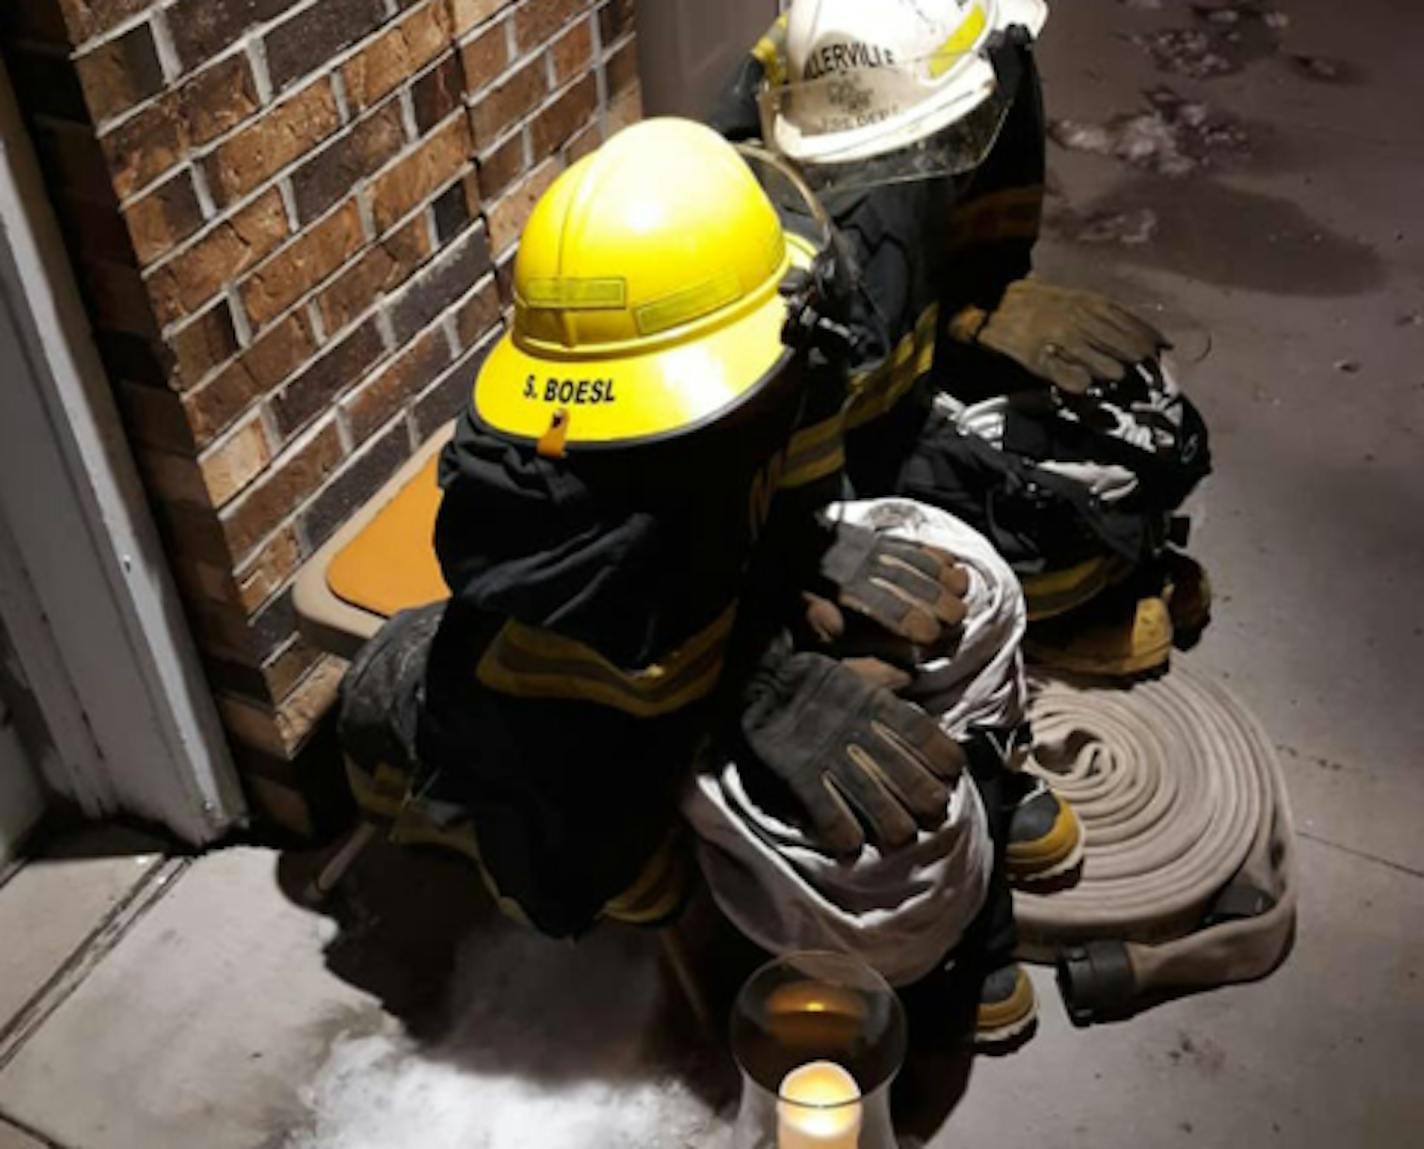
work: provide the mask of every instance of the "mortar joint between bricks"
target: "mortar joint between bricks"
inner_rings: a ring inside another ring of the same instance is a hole
[[[282,445],[282,438],[275,414],[268,403],[261,401],[258,405],[258,417],[270,454],[274,460],[279,453]]]
[[[183,71],[168,24],[166,8],[158,7],[151,10],[151,31],[165,84],[172,85],[179,77]]]
[[[364,240],[370,245],[378,241],[380,234],[374,213],[373,197],[370,192],[371,183],[369,179],[362,179],[353,189]]]
[[[295,236],[301,235],[303,231],[295,197],[295,192],[289,176],[282,176],[277,179],[275,184],[282,202],[290,231]]]
[[[212,194],[205,170],[201,164],[190,164],[187,167],[193,185],[195,196],[205,223],[213,221],[218,214],[219,210]]]
[[[344,126],[351,122],[352,116],[346,84],[343,72],[339,67],[334,67],[329,73],[329,77],[334,96],[339,118]]]
[[[386,300],[377,305],[374,318],[385,352],[392,352],[399,346],[393,320],[386,305]]]
[[[290,520],[282,526],[289,525],[296,539],[299,553],[303,558],[310,556],[316,548],[312,544],[306,523],[302,517],[298,516]],[[295,575],[289,580],[283,580],[276,589],[262,602],[264,606],[283,592],[290,583],[295,581]],[[279,525],[278,530],[283,529]]]
[[[411,86],[404,86],[399,92],[397,97],[401,112],[402,125],[406,135],[406,143],[416,143],[420,138],[420,134]]]
[[[247,39],[244,50],[252,73],[260,104],[265,107],[273,103],[274,93],[267,57],[265,41],[253,35]]]
[[[432,255],[431,261],[438,258],[438,254],[442,246],[441,238],[434,208],[434,199],[425,205],[420,210],[423,216],[423,221],[429,242]]]
[[[603,57],[602,31],[597,9],[593,9],[590,14],[589,24],[591,31],[592,59],[596,62],[601,62]]]
[[[335,414],[335,425],[340,446],[342,457],[347,458],[353,455],[356,450],[355,438],[350,425],[350,414],[344,406],[337,406]]]
[[[441,317],[440,321],[446,340],[452,363],[460,355],[461,349],[457,325],[456,313],[457,309],[453,307]]]
[[[305,304],[306,313],[312,328],[315,341],[319,346],[327,342],[328,334],[325,327],[325,321],[314,293]]]
[[[595,63],[592,71],[595,78],[595,85],[600,127],[600,131],[606,135],[606,113],[609,101],[608,84],[606,72],[607,56],[595,55]]]
[[[233,281],[224,284],[221,292],[227,303],[240,349],[246,349],[253,344],[254,334],[236,285]]]
[[[76,59],[110,43],[119,40],[150,19],[153,10],[146,7],[119,21],[109,28],[72,47],[70,52],[71,58]],[[7,0],[8,4],[19,5],[27,3],[34,3],[36,0]]]

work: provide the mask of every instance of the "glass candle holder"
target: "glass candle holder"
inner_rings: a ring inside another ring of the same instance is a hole
[[[733,1141],[737,1149],[896,1149],[889,1102],[890,1088],[904,1060],[907,1027],[900,999],[879,974],[852,956],[806,951],[772,961],[753,974],[740,991],[732,1014],[731,1046],[744,1081]]]

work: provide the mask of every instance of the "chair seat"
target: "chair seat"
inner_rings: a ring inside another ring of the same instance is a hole
[[[432,540],[440,499],[437,476],[440,451],[452,434],[452,426],[432,437],[389,481],[340,528],[302,567],[295,582],[294,603],[302,635],[319,648],[349,659],[393,613],[444,599],[450,594],[441,574]]]

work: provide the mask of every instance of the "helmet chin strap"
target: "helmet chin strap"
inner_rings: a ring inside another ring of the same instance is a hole
[[[743,142],[736,145],[737,151],[748,161],[764,164],[782,176],[797,193],[821,232],[821,241],[808,271],[792,270],[783,281],[781,290],[788,303],[788,314],[781,336],[788,346],[799,350],[813,347],[832,358],[844,357],[853,350],[856,340],[851,328],[831,317],[842,310],[837,301],[847,281],[854,283],[856,277],[850,253],[839,239],[830,214],[799,171],[783,157],[757,144]]]
[[[737,151],[746,159],[762,163],[775,170],[791,184],[806,205],[812,218],[820,225],[825,241],[828,245],[834,230],[829,213],[797,168],[777,153],[758,144],[747,142],[742,142],[735,145]]]
[[[991,36],[987,46],[987,54],[994,71],[998,88],[1011,100],[1017,93],[1023,74],[1022,56],[1020,50],[1033,44],[1034,38],[1026,27],[1015,24]]]

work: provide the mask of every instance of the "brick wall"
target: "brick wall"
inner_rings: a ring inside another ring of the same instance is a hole
[[[290,829],[310,830],[330,755],[305,753],[334,699],[343,666],[297,636],[290,587],[297,568],[420,444],[458,410],[509,306],[507,270],[521,226],[536,198],[562,168],[640,112],[630,0],[27,0],[2,6],[0,39],[90,311],[96,334],[253,805]]]

